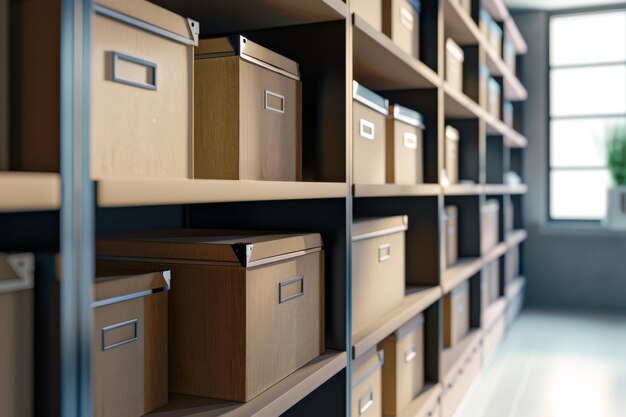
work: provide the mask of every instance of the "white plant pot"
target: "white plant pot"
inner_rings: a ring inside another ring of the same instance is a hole
[[[618,230],[626,230],[626,185],[609,189],[608,194],[608,202],[606,222],[606,226],[611,229]]]

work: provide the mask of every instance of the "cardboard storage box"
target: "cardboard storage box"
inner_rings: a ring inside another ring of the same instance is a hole
[[[99,417],[115,416],[122,417],[134,417],[143,415],[167,403],[168,399],[168,291],[170,287],[170,271],[131,276],[97,278],[94,285],[95,291],[93,307],[93,404],[94,416]]]
[[[498,244],[499,240],[499,202],[493,198],[483,203],[480,209],[480,220],[481,234],[480,238],[481,244],[481,253],[486,253]]]
[[[502,40],[503,34],[502,29],[496,21],[492,19],[489,23],[488,30],[488,43],[492,49],[496,52],[498,56],[502,56]]]
[[[405,324],[382,341],[379,346],[385,353],[385,363],[382,370],[383,392],[383,415],[388,416],[397,416],[418,395],[424,386],[425,379],[424,370],[425,365],[424,348],[424,316],[420,314]]]
[[[381,369],[384,363],[384,353],[382,350],[378,351],[374,348],[354,360],[353,365],[352,376],[351,415],[355,417],[383,417],[382,404],[382,374]]]
[[[195,107],[194,178],[250,180],[296,181],[301,180],[301,89],[299,64],[257,44],[242,36],[201,40],[196,50],[195,61]]]
[[[410,55],[419,59],[420,29],[419,21],[420,17],[421,5],[420,0],[382,0],[383,5],[382,16],[382,31],[396,44],[403,50]]]
[[[386,142],[386,119],[389,113],[389,101],[353,80],[353,182],[359,184],[384,184],[386,180],[385,154]]]
[[[403,302],[405,293],[405,233],[408,227],[408,216],[394,216],[389,217],[361,219],[355,220],[353,224],[352,249],[352,331],[355,335],[378,318]]]
[[[446,41],[446,75],[445,80],[451,87],[463,93],[463,74],[464,52],[450,37]]]
[[[509,101],[504,101],[502,108],[503,114],[503,120],[506,125],[511,128],[513,128],[514,122],[514,109],[513,104]]]
[[[504,211],[505,209],[504,216],[505,214],[504,223],[504,232],[505,237],[514,230],[514,207],[513,203],[510,198],[504,198]]]
[[[484,310],[500,297],[500,265],[499,260],[495,260],[485,265],[481,271],[481,310]]]
[[[198,38],[199,24],[146,1],[125,2],[117,0],[97,0],[94,6],[91,49],[91,117],[90,121],[91,143],[91,174],[94,179],[109,177],[153,177],[188,178],[192,176],[193,116],[193,50]]]
[[[351,12],[357,15],[363,19],[374,28],[378,31],[382,33],[382,17],[383,11],[382,0],[351,0],[350,3]]]
[[[321,354],[324,348],[323,286],[324,264],[321,236],[317,233],[297,234],[191,229],[149,231],[112,237],[97,241],[98,271],[107,274],[123,271],[148,271],[169,268],[172,272],[169,311],[169,392],[238,401],[248,401]]]
[[[449,184],[455,184],[459,182],[459,141],[460,139],[458,130],[449,125],[445,127],[445,168],[447,177]]]
[[[497,119],[500,119],[501,111],[500,112],[501,96],[501,89],[500,85],[494,78],[490,77],[488,81],[487,90],[488,88],[487,98],[488,96],[487,105],[487,109],[490,114]]]
[[[503,56],[505,64],[510,68],[512,73],[516,75],[516,52],[514,47],[511,41],[505,36],[503,46]]]
[[[448,267],[452,266],[458,259],[458,207],[450,205],[445,207],[445,213],[442,219],[442,224],[444,236],[444,247],[445,265]]]
[[[27,253],[0,253],[0,407],[0,416],[14,417],[28,417],[34,414],[33,402],[33,328],[33,311],[34,255]]]
[[[505,256],[505,279],[506,285],[511,284],[519,275],[519,271],[520,255],[519,246],[515,246],[508,251]]]
[[[448,293],[444,295],[444,347],[452,347],[462,339],[469,332],[470,322],[470,305],[469,282],[465,281],[453,289]]]
[[[405,184],[409,185],[423,182],[423,133],[424,127],[423,118],[420,113],[399,105],[391,105],[387,120],[386,145],[386,178],[388,183]]]

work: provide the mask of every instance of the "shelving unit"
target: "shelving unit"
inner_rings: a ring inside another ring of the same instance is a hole
[[[409,55],[350,9],[350,0],[245,0],[234,2],[201,2],[194,0],[152,0],[156,4],[199,22],[201,38],[239,33],[301,64],[303,88],[303,182],[136,178],[105,178],[93,181],[89,175],[89,71],[91,0],[63,1],[61,52],[61,169],[59,173],[0,172],[0,228],[0,251],[33,251],[37,258],[37,282],[51,284],[60,276],[60,360],[48,358],[40,352],[35,367],[38,415],[54,415],[60,406],[63,417],[89,416],[92,409],[91,340],[91,310],[96,235],[147,229],[195,227],[204,228],[315,231],[323,235],[325,255],[325,353],[247,403],[236,403],[170,394],[170,402],[149,416],[351,416],[352,362],[417,315],[424,312],[427,385],[399,415],[403,417],[424,416],[437,405],[448,416],[480,370],[483,344],[496,324],[505,318],[510,324],[521,307],[525,283],[523,273],[510,284],[501,279],[499,298],[480,312],[480,272],[488,263],[496,261],[502,271],[509,250],[524,246],[525,236],[522,208],[528,186],[504,184],[504,173],[514,171],[523,179],[521,159],[528,140],[522,133],[489,114],[478,92],[478,65],[486,65],[502,84],[503,97],[520,102],[528,95],[517,75],[506,66],[499,51],[492,50],[478,26],[478,4],[469,15],[453,0],[423,0],[421,59]],[[352,168],[352,79],[394,102],[421,112],[425,116],[424,157],[424,183],[412,185],[354,183]],[[356,217],[409,215],[409,228],[406,234],[406,294],[402,303],[355,335],[351,330],[351,301],[352,223]],[[454,347],[443,349],[443,297],[466,280],[471,285],[471,332]],[[454,204],[467,211],[461,228],[466,234],[459,260],[448,268],[443,264],[442,217],[446,204]],[[470,53],[477,68],[467,72],[468,88],[458,92],[445,79],[445,39],[450,36]],[[473,133],[460,147],[462,183],[446,185],[442,173],[445,150],[444,128],[448,123]],[[487,253],[480,253],[480,206],[490,197],[501,201],[499,242]],[[482,0],[482,4],[502,26],[521,56],[527,48],[502,0]],[[48,312],[38,310],[36,330],[52,335],[55,324],[42,320]],[[53,293],[40,284],[39,297],[50,301]],[[503,202],[512,204],[516,212],[511,220],[503,209]],[[507,234],[501,226],[510,222],[514,229]],[[60,386],[63,396],[49,387]]]

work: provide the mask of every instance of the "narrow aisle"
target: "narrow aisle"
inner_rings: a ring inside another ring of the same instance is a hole
[[[493,360],[471,388],[455,417],[622,417],[626,415],[626,317],[575,314],[562,312],[530,311],[522,314],[510,332]]]

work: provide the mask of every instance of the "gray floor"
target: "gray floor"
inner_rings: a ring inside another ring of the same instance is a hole
[[[491,362],[470,389],[455,417],[626,417],[626,317],[572,314],[540,311],[523,312]]]

